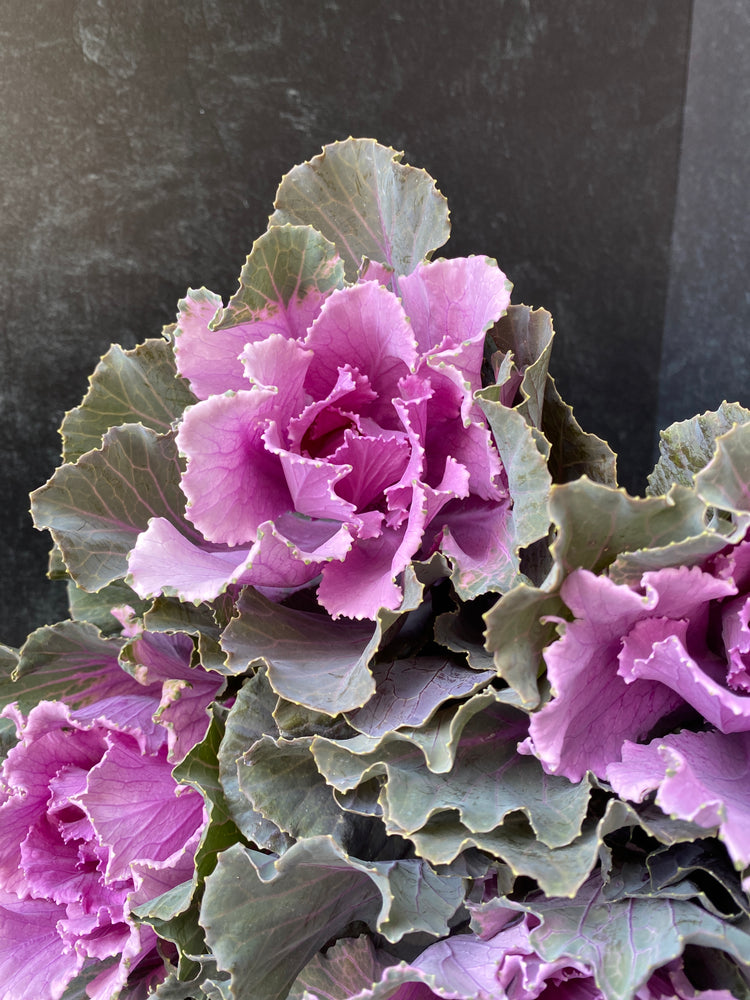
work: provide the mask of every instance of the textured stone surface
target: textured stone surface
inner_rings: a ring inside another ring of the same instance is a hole
[[[516,283],[514,300],[550,308],[559,334],[552,363],[560,389],[586,428],[608,437],[620,455],[624,483],[640,490],[650,467],[691,4],[646,0],[592,5],[591,0],[479,0],[468,6],[447,0],[398,0],[384,5],[328,0],[160,0],[5,0],[0,59],[0,197],[2,418],[0,422],[3,581],[0,638],[18,644],[28,629],[66,615],[63,589],[43,581],[48,540],[31,528],[26,494],[51,475],[60,453],[55,427],[86,389],[86,376],[112,340],[131,346],[173,320],[177,299],[192,285],[230,295],[251,242],[264,229],[280,174],[336,138],[368,134],[406,151],[406,159],[431,171],[451,203],[454,235],[446,253],[489,252]]]
[[[678,192],[663,343],[658,415],[660,427],[718,406],[724,399],[750,405],[750,107],[750,5],[742,0],[694,0],[694,7]]]

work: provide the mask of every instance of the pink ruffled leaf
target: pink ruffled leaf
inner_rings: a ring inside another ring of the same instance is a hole
[[[378,399],[371,404],[369,411],[373,418],[381,421],[386,428],[392,412],[391,400],[399,395],[399,380],[413,371],[417,360],[417,349],[413,333],[398,299],[383,287],[370,281],[333,292],[308,332],[303,345],[315,353],[309,368],[306,388],[315,399],[325,398],[337,383],[340,368],[344,362],[365,376]]]
[[[743,732],[728,735],[712,731],[695,733],[684,731],[654,740],[646,746],[625,743],[621,762],[614,763],[608,768],[607,777],[617,793],[634,801],[639,801],[652,791],[657,790],[656,803],[668,815],[693,822],[709,830],[717,829],[737,867],[744,868],[750,864],[750,734]]]
[[[422,537],[426,516],[424,492],[415,488],[407,523],[398,530],[384,529],[378,536],[359,540],[342,562],[330,562],[322,567],[322,578],[318,590],[318,600],[334,619],[342,616],[358,620],[375,618],[380,609],[396,610],[402,604],[403,592],[397,580],[418,550]]]
[[[130,876],[129,864],[134,860],[164,862],[183,851],[187,839],[204,822],[203,798],[191,788],[177,788],[164,752],[152,757],[140,755],[125,739],[115,739],[101,760],[90,772],[87,790],[76,799],[89,817],[100,838],[111,847],[106,872],[107,879],[121,879]]]
[[[0,1000],[18,1000],[22,997],[37,1000],[59,1000],[69,982],[76,976],[83,966],[84,956],[74,950],[64,951],[55,924],[65,912],[63,907],[44,899],[19,899],[11,893],[0,890],[0,996]]]
[[[486,257],[470,257],[436,261],[419,265],[409,274],[399,279],[399,290],[405,312],[410,319],[420,355],[432,354],[443,363],[453,361],[449,352],[468,342],[476,343],[479,354],[460,369],[470,382],[473,390],[481,387],[478,378],[484,342],[484,332],[502,316],[509,304],[511,285],[493,260]]]
[[[251,336],[252,324],[236,327],[232,330],[216,334],[212,324],[222,315],[223,303],[221,297],[204,288],[197,290],[190,289],[185,298],[178,303],[178,316],[175,331],[175,355],[178,371],[188,381],[194,394],[201,400],[215,394],[247,388],[242,364],[239,357]]]
[[[296,518],[276,518],[287,534],[282,534],[271,521],[259,526],[257,541],[250,547],[225,551],[194,545],[165,519],[155,519],[140,537],[129,559],[131,587],[142,597],[153,597],[161,594],[196,603],[213,600],[232,586],[251,583],[281,597],[307,584],[320,573],[319,561],[344,557],[351,544],[351,537],[346,527],[326,524],[319,525]]]
[[[620,656],[619,673],[628,684],[638,679],[661,683],[672,690],[723,733],[750,731],[750,697],[727,690],[725,679],[717,680],[717,663],[714,656],[706,653],[701,663],[688,653],[686,646],[687,622],[661,618],[651,618],[636,623],[626,638]]]
[[[622,638],[639,618],[646,617],[656,601],[656,594],[645,597],[604,577],[577,569],[566,579],[560,594],[577,620],[565,625],[563,637],[548,647],[544,655],[553,698],[532,717],[529,731],[534,751],[549,772],[564,774],[572,781],[579,781],[587,769],[603,777],[609,764],[619,759],[623,741],[645,737],[658,720],[682,704],[682,697],[658,682],[643,680],[627,685],[618,675],[618,659]]]
[[[243,388],[253,387],[277,392],[279,408],[278,418],[285,427],[289,419],[299,413],[305,403],[303,387],[312,353],[301,348],[297,341],[284,338],[281,334],[273,334],[263,340],[247,344],[240,356],[247,382]]]
[[[178,448],[188,459],[181,485],[188,502],[187,515],[207,541],[235,546],[254,542],[259,524],[292,507],[291,499],[278,458],[266,451],[262,438],[267,420],[276,417],[278,402],[276,393],[258,389],[225,396],[216,396],[197,404],[186,412],[177,435]]]

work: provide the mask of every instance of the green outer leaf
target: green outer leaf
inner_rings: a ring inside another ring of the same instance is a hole
[[[60,466],[49,482],[31,494],[32,512],[37,528],[50,530],[55,544],[59,546],[71,577],[83,590],[96,591],[127,574],[127,555],[152,516],[166,516],[175,523],[180,523],[185,501],[180,489],[180,465],[172,435],[161,436],[139,424],[128,424],[106,432],[101,450],[88,452],[73,465]]]
[[[721,510],[742,513],[750,511],[750,424],[746,423],[738,426],[716,439],[716,453],[710,464],[695,476],[695,484],[698,495],[707,503]]]
[[[249,748],[238,762],[239,788],[253,808],[282,831],[297,839],[327,834],[346,847],[352,819],[334,801],[332,790],[318,771],[310,751],[310,737],[293,740],[276,739],[264,734]]]
[[[567,483],[585,475],[593,481],[608,486],[615,487],[617,482],[616,455],[605,441],[594,434],[583,431],[573,413],[572,407],[563,401],[552,378],[548,377],[546,386],[541,429],[552,446],[548,466],[554,483]]]
[[[238,766],[244,752],[266,733],[277,736],[278,732],[272,713],[278,700],[268,684],[265,670],[260,670],[248,679],[238,693],[226,721],[226,728],[218,752],[219,778],[229,814],[234,822],[247,839],[259,847],[281,853],[291,844],[291,840],[272,822],[261,815],[254,807],[240,787]]]
[[[715,452],[717,438],[728,431],[735,425],[747,423],[750,418],[750,411],[736,403],[728,403],[724,401],[716,411],[709,411],[686,420],[673,423],[660,433],[660,457],[653,471],[649,476],[647,493],[653,495],[666,494],[675,482],[689,487],[693,485],[696,474],[710,462]]]
[[[102,358],[90,379],[90,387],[81,404],[66,414],[60,429],[63,440],[63,462],[74,463],[87,452],[101,447],[104,434],[112,427],[128,423],[139,423],[161,434],[169,432],[173,422],[195,399],[187,383],[177,373],[171,344],[163,339],[150,339],[127,352],[115,343]]]
[[[78,587],[69,579],[68,584],[68,601],[71,617],[78,621],[85,621],[94,625],[104,634],[108,635],[121,631],[122,625],[112,613],[113,608],[127,606],[133,608],[136,616],[144,614],[150,603],[141,599],[131,588],[121,581],[117,581],[92,594]]]
[[[104,638],[96,627],[86,622],[66,621],[51,626],[44,626],[31,633],[20,651],[17,664],[11,675],[0,682],[0,706],[16,701],[24,713],[43,700],[63,700],[74,709],[86,701],[89,690],[97,684],[103,664],[115,665],[124,641],[116,637]]]
[[[487,649],[494,653],[497,672],[517,691],[528,710],[539,704],[538,678],[543,672],[542,650],[555,638],[556,620],[568,614],[557,593],[566,576],[578,567],[598,573],[606,571],[616,583],[639,582],[644,572],[665,567],[696,564],[744,535],[749,520],[740,515],[734,524],[716,519],[712,528],[707,528],[708,498],[699,496],[695,490],[675,484],[666,497],[633,498],[623,491],[584,478],[551,487],[548,509],[558,532],[551,548],[553,566],[541,587],[533,587],[522,581],[507,593],[485,614]],[[707,472],[698,474],[696,484]]]
[[[523,707],[528,711],[536,708],[540,701],[538,679],[543,670],[542,652],[557,636],[556,618],[564,616],[566,609],[558,595],[522,582],[501,598],[484,616],[486,624],[486,648],[493,653],[497,674],[518,693]]]
[[[266,1000],[285,997],[300,970],[327,941],[341,934],[350,922],[357,920],[367,923],[394,942],[415,931],[441,936],[449,932],[449,921],[464,901],[465,887],[463,878],[437,875],[420,858],[368,863],[349,856],[328,836],[317,836],[299,841],[277,860],[236,845],[221,856],[215,873],[207,879],[201,918],[207,938],[220,967],[232,973],[232,996]]]
[[[336,943],[323,954],[316,955],[300,974],[289,994],[289,1000],[309,1000],[313,997],[329,1000],[344,1000],[355,997],[368,1000],[388,1000],[397,993],[403,984],[427,984],[423,992],[418,992],[421,987],[412,988],[408,995],[422,995],[426,997],[433,993],[439,996],[440,984],[436,976],[427,974],[402,962],[383,969],[369,958],[368,951],[372,947],[366,937],[356,939],[346,938]]]
[[[228,656],[228,667],[238,673],[244,672],[248,666],[261,660],[267,664],[269,681],[274,690],[285,699],[334,716],[344,711],[361,707],[375,691],[374,681],[366,665],[368,645],[373,633],[373,624],[347,621],[333,622],[326,616],[299,611],[273,603],[251,588],[245,588],[238,602],[238,616],[232,620],[222,636],[221,644]]]
[[[629,1000],[654,971],[681,954],[687,942],[724,951],[746,966],[750,952],[750,920],[735,925],[723,921],[694,904],[685,901],[639,898],[610,902],[604,898],[600,876],[594,875],[573,900],[549,898],[528,901],[524,906],[539,917],[543,923],[532,931],[530,938],[535,949],[545,961],[554,961],[566,955],[573,955],[591,966],[598,986],[608,1000]]]
[[[256,241],[241,271],[239,288],[216,323],[212,323],[212,329],[219,330],[258,319],[278,311],[279,305],[286,306],[314,291],[325,293],[344,285],[344,266],[333,244],[312,227],[286,225],[272,227]]]
[[[305,991],[319,997],[341,997],[343,986],[348,997],[353,997],[364,989],[370,989],[380,979],[383,969],[375,954],[375,950],[369,937],[361,936],[357,938],[344,938],[335,943],[324,954],[318,953],[301,972],[289,993],[289,1000],[302,1000]]]
[[[0,763],[4,760],[10,750],[18,741],[15,724],[11,719],[3,718],[0,721]]]
[[[644,549],[659,550],[662,566],[682,564],[684,550],[676,543],[691,542],[705,532],[706,507],[691,489],[677,485],[666,497],[639,498],[630,496],[622,489],[612,489],[583,477],[577,481],[553,487],[550,499],[552,518],[559,530],[552,549],[554,557],[564,575],[577,568],[585,568],[597,573],[607,568],[624,553],[634,553]]]
[[[294,168],[281,180],[269,226],[293,223],[312,226],[334,243],[345,264],[347,280],[355,280],[363,257],[392,266],[397,274],[409,273],[449,238],[448,205],[426,172],[399,162],[403,154],[365,138],[349,139],[323,147],[322,154]]]
[[[277,860],[235,844],[219,857],[216,870],[207,880],[201,912],[201,921],[209,944],[221,969],[229,971],[232,977],[231,996],[250,997],[254,1000],[283,1000],[299,972],[322,946],[355,919],[373,922],[380,908],[381,892],[364,872],[351,866],[330,838],[319,837],[297,843]]]
[[[722,919],[735,919],[750,914],[750,904],[741,887],[740,878],[724,853],[717,851],[717,841],[702,839],[660,847],[649,854],[646,858],[624,864],[610,878],[603,891],[605,898],[611,901],[632,897],[696,900],[705,909]]]
[[[86,989],[87,985],[97,976],[101,974],[108,965],[110,967],[116,964],[116,959],[112,959],[100,962],[86,968],[77,976],[69,982],[60,1000],[90,1000],[90,995]]]
[[[506,362],[498,372],[497,384],[501,385],[511,377],[514,369],[523,373],[519,391],[522,400],[516,408],[532,427],[541,428],[545,391],[554,332],[550,313],[543,309],[532,309],[528,305],[510,305],[505,315],[498,320],[488,335],[488,344],[506,354],[502,361]]]
[[[427,846],[427,838],[420,839],[420,855],[435,863],[450,863],[469,840],[482,848],[481,833],[495,831],[509,814],[518,811],[524,813],[532,825],[534,836],[552,849],[566,845],[577,839],[587,810],[590,788],[588,780],[577,784],[545,774],[537,758],[516,753],[518,741],[526,733],[527,717],[519,709],[475,697],[472,702],[483,707],[453,729],[454,757],[452,768],[443,774],[429,770],[423,751],[414,744],[414,730],[405,739],[389,733],[373,753],[347,758],[347,741],[314,740],[313,749],[319,768],[329,782],[343,792],[351,788],[353,779],[365,782],[382,775],[384,779],[379,798],[387,831],[417,841],[419,832],[430,825],[432,817],[443,830],[439,855]],[[445,823],[452,824],[454,835],[446,840]],[[455,813],[461,824],[446,813]]]
[[[218,852],[243,838],[234,821],[220,779],[219,753],[226,726],[226,710],[214,704],[210,726],[204,739],[193,747],[186,756],[173,770],[173,777],[179,782],[189,784],[203,794],[210,821],[206,824],[195,858],[196,876],[202,880],[214,869]]]
[[[11,675],[16,668],[19,660],[19,650],[0,643],[0,677],[3,681]]]

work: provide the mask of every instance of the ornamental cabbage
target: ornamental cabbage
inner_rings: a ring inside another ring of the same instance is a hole
[[[87,988],[91,1000],[112,1000],[129,984],[158,982],[165,973],[154,930],[132,920],[131,909],[192,877],[194,855],[205,819],[202,795],[190,788],[176,785],[167,756],[167,732],[152,720],[159,702],[147,695],[114,696],[74,711],[61,702],[41,701],[26,717],[13,705],[2,713],[15,721],[20,742],[10,751],[3,766],[0,813],[3,835],[0,851],[0,989],[1,1000],[58,1000],[71,980],[90,967],[98,970]]]
[[[287,593],[319,579],[318,600],[333,617],[374,618],[380,608],[397,609],[403,597],[398,578],[411,561],[442,550],[460,568],[482,571],[508,546],[506,523],[510,506],[506,476],[482,412],[472,395],[480,388],[485,334],[509,306],[509,283],[488,257],[429,262],[398,278],[374,265],[352,285],[321,290],[320,286],[297,288],[292,296],[235,324],[216,296],[203,290],[183,300],[175,334],[177,366],[199,400],[184,412],[176,442],[187,463],[180,485],[187,499],[187,527],[156,516],[138,538],[129,560],[129,582],[142,597],[171,592],[191,602],[210,600],[233,584],[252,584],[269,595]],[[289,226],[270,230],[255,246],[250,262],[270,241],[294,241],[311,229]],[[332,247],[329,269],[337,260]],[[396,285],[398,294],[380,280]]]
[[[587,770],[611,782],[617,794],[636,802],[658,788],[657,802],[666,813],[718,830],[738,866],[750,865],[750,792],[747,781],[750,763],[750,541],[746,538],[695,566],[669,567],[643,573],[639,584],[620,584],[582,568],[572,571],[559,592],[575,619],[563,625],[563,636],[543,652],[554,697],[530,718],[529,738],[520,748],[539,757],[546,770],[578,782]],[[677,727],[686,731],[669,735]]]

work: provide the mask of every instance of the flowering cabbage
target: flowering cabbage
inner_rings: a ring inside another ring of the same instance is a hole
[[[0,995],[3,1000],[58,1000],[69,981],[91,966],[100,969],[87,988],[92,1000],[112,1000],[129,982],[158,981],[163,968],[154,931],[130,918],[131,908],[192,877],[193,858],[205,818],[202,797],[190,788],[177,786],[167,759],[167,733],[152,720],[159,703],[149,695],[134,695],[108,698],[73,712],[62,702],[41,702],[25,717],[11,705],[3,714],[15,721],[20,742],[9,752],[2,771],[0,867]]]
[[[196,539],[164,517],[153,518],[129,558],[130,582],[141,597],[177,591],[184,600],[209,600],[236,582],[282,593],[306,585],[320,575],[318,601],[335,617],[374,618],[379,608],[398,608],[403,595],[396,579],[415,556],[426,557],[439,548],[461,567],[485,569],[504,546],[509,500],[504,469],[473,393],[480,389],[485,333],[509,304],[509,284],[493,261],[480,257],[427,263],[398,278],[398,295],[376,280],[361,278],[353,285],[326,290],[303,288],[291,300],[225,329],[219,299],[204,290],[183,300],[176,333],[176,363],[200,401],[185,411],[176,441],[188,464],[182,479],[189,520],[201,535]],[[264,240],[294,238],[288,227],[280,233],[271,230]],[[382,268],[367,271],[388,279]]]
[[[750,867],[750,534],[750,434],[722,466],[704,475],[718,435],[750,415],[735,405],[675,432],[651,483],[660,496],[638,501],[614,487],[614,457],[604,442],[582,432],[547,374],[554,331],[549,313],[509,303],[509,283],[490,257],[431,260],[449,234],[447,205],[430,178],[372,140],[348,139],[284,176],[267,231],[255,242],[228,303],[206,289],[187,292],[173,328],[127,352],[114,345],[97,367],[84,400],[62,422],[63,464],[32,497],[34,521],[54,535],[53,574],[68,577],[72,621],[37,630],[18,652],[0,646],[1,749],[8,751],[0,787],[0,1000],[142,997],[277,1000],[530,1000],[534,997],[723,1000],[747,993],[749,882],[731,868]]]
[[[696,566],[667,567],[642,574],[639,584],[620,584],[584,569],[574,570],[563,583],[559,594],[574,616],[561,637],[543,653],[554,697],[530,720],[530,745],[548,769],[578,782],[587,769],[604,779],[611,764],[619,762],[625,741],[644,741],[660,725],[708,723],[724,734],[750,732],[750,676],[747,671],[750,642],[750,541],[745,540]]]

